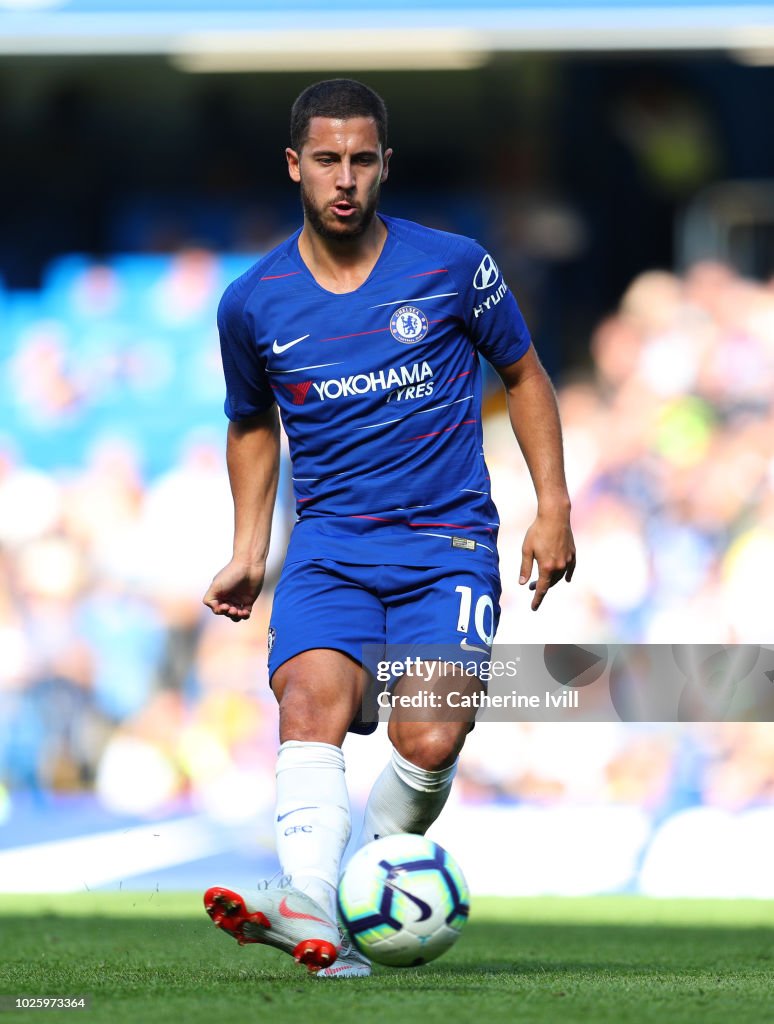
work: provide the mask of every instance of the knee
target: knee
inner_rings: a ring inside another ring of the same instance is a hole
[[[402,723],[389,730],[390,739],[400,755],[413,764],[427,771],[439,771],[449,767],[455,762],[463,745],[468,729],[467,724],[462,728],[451,723],[418,726],[414,723]]]
[[[283,741],[289,739],[314,742],[325,742],[340,745],[357,710],[357,700],[351,689],[338,682],[312,678],[303,667],[296,669],[291,667],[284,671],[278,670],[274,688],[279,705],[280,736]]]
[[[320,720],[325,718],[320,709],[318,696],[307,687],[290,677],[283,688],[279,703],[280,735],[300,740],[311,740],[319,728]]]

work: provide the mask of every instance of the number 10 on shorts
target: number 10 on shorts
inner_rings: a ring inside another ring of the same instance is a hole
[[[494,638],[495,623],[493,601],[489,594],[483,594],[476,600],[474,615],[474,624],[477,635],[487,646],[491,646]],[[457,631],[466,635],[469,634],[471,614],[473,602],[472,587],[464,585],[458,585],[454,591],[460,595],[460,604]]]

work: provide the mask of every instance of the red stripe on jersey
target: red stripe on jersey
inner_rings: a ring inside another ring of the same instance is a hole
[[[448,383],[470,374],[472,371],[469,370],[447,380],[447,384]]]
[[[336,340],[344,340],[349,338],[385,332],[389,331],[389,327],[376,329],[344,335],[320,339],[321,342],[326,342]],[[440,323],[453,318],[441,318],[443,319],[431,320],[428,323]]]
[[[303,499],[298,499],[297,502],[299,504],[313,500],[313,496],[309,496],[311,497],[301,498]]]
[[[428,522],[426,523],[408,523],[407,526],[416,528],[423,527],[443,527],[459,529],[471,529],[474,527],[451,523],[441,522]]]
[[[393,522],[395,521],[388,518],[368,515],[354,515],[350,518],[360,518],[368,520],[380,521],[385,522]]]
[[[385,332],[389,330],[389,327],[382,328],[345,335],[326,338],[319,340],[324,342],[336,340],[341,340],[349,338],[377,333]]]
[[[295,276],[301,273],[299,270],[295,272],[290,272],[285,274],[277,275],[271,275],[263,277],[259,280],[264,281],[273,280],[285,278],[291,276]]]
[[[409,275],[409,278],[415,278],[432,275],[444,273],[448,272],[447,268],[441,268],[413,275]]]
[[[412,437],[406,440],[411,441],[439,435],[443,433],[453,430],[462,425],[473,424],[477,422],[475,419],[471,419],[453,425],[442,430],[432,432],[425,434]]]

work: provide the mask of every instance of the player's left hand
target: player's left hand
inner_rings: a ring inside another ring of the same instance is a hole
[[[519,581],[520,585],[526,584],[531,573],[533,562],[537,562],[539,575],[537,580],[529,584],[530,589],[535,591],[531,606],[533,612],[539,608],[548,590],[563,578],[570,582],[576,565],[575,545],[568,514],[564,512],[558,513],[539,513],[527,531],[522,548],[522,557]]]

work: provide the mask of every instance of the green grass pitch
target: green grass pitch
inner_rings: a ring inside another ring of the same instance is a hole
[[[509,1022],[588,1024],[656,1022],[660,1024],[759,1024],[774,1021],[774,902],[651,901],[635,897],[475,900],[470,920],[458,944],[440,960],[417,970],[378,969],[373,977],[358,981],[316,981],[279,952],[255,945],[242,948],[208,922],[198,894],[99,892],[62,896],[0,896],[0,994],[7,995],[90,995],[88,1010],[1,1010],[0,1022],[82,1020],[87,1024],[194,1024],[227,1021],[329,1024],[438,1024]]]

